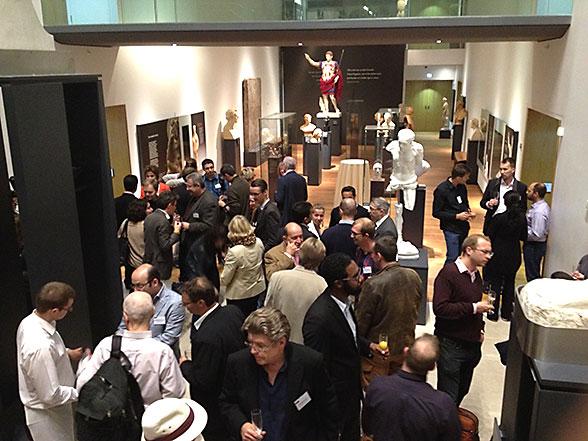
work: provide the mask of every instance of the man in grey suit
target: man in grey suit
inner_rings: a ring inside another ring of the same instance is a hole
[[[144,262],[149,263],[157,268],[163,281],[168,283],[171,278],[173,263],[173,257],[172,246],[180,239],[180,222],[174,222],[173,217],[175,213],[177,200],[177,195],[169,191],[164,191],[160,195],[156,203],[157,209],[146,218],[144,222],[144,233],[145,247]]]
[[[376,224],[375,239],[388,235],[393,237],[396,241],[398,237],[397,229],[394,222],[389,215],[390,204],[384,197],[376,197],[371,200],[370,205],[370,218]]]

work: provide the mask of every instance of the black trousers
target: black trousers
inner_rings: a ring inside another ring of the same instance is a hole
[[[227,304],[231,304],[237,306],[243,313],[246,318],[254,311],[258,308],[258,303],[259,295],[255,296],[250,298],[242,299],[235,300],[227,299]]]

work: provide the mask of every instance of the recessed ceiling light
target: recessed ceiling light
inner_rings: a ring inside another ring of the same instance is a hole
[[[172,47],[177,47],[177,43],[172,43]]]
[[[441,39],[437,39],[436,42],[437,44],[441,44],[442,42],[442,40]]]
[[[298,46],[300,47],[303,46],[303,42],[298,42]]]
[[[363,9],[366,11],[369,11],[369,7],[367,5],[363,5]]]
[[[427,78],[430,79],[433,77],[433,74],[429,72],[427,72],[426,75]]]

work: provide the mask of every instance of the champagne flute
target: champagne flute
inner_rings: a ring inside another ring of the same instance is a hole
[[[252,409],[251,412],[251,421],[253,425],[257,428],[258,434],[261,434],[263,429],[262,413],[261,409]]]
[[[492,314],[495,312],[496,308],[495,302],[496,300],[496,292],[489,288],[487,294],[487,302],[494,307],[495,310],[490,312],[489,310],[488,314]]]
[[[379,348],[383,351],[386,351],[388,348],[388,335],[386,334],[380,333],[382,334],[379,334],[378,344]]]

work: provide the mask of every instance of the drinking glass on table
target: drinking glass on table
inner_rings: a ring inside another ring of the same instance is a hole
[[[257,429],[260,435],[263,429],[263,425],[262,414],[261,409],[254,409],[252,410],[251,411],[251,422]]]

